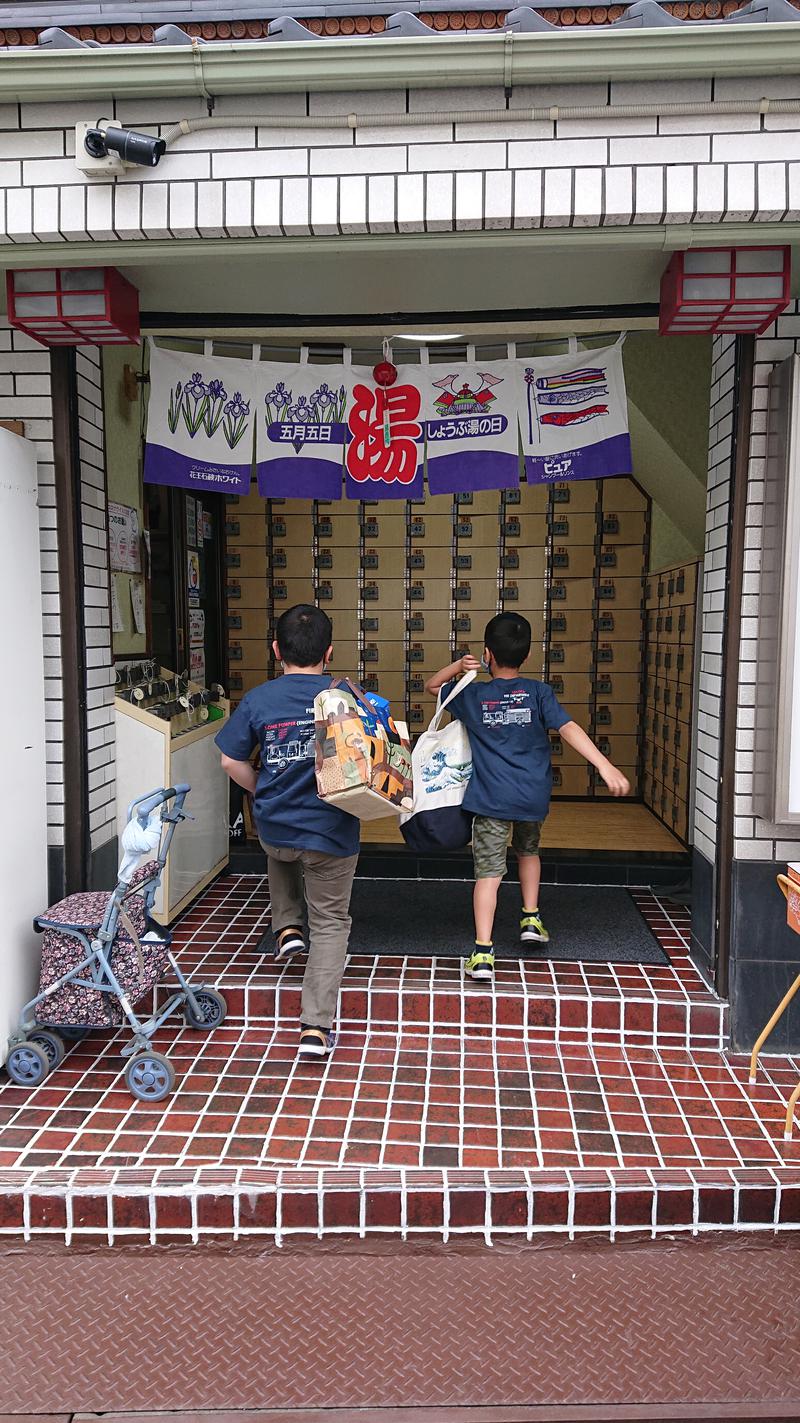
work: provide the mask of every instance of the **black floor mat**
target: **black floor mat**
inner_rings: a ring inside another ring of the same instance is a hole
[[[500,889],[494,933],[495,954],[499,958],[533,957],[562,961],[614,962],[665,965],[670,962],[649,928],[628,890],[620,887],[573,886],[543,886],[539,906],[551,937],[549,944],[519,943],[520,892],[517,884],[503,884]],[[471,886],[466,882],[356,879],[351,904],[353,926],[350,941],[350,954],[457,957],[468,956],[474,941]]]

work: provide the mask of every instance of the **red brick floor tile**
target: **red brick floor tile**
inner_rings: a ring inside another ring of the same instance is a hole
[[[455,961],[354,959],[346,973],[338,1049],[327,1064],[300,1065],[295,1058],[301,965],[279,968],[252,950],[268,917],[263,881],[230,877],[214,886],[177,928],[176,947],[186,969],[209,981],[220,980],[234,1010],[223,1028],[204,1038],[175,1025],[160,1030],[155,1043],[177,1066],[177,1091],[162,1107],[133,1103],[120,1079],[119,1036],[95,1034],[71,1050],[58,1073],[32,1094],[8,1084],[0,1087],[0,1169],[77,1170],[71,1214],[75,1231],[107,1231],[108,1198],[87,1186],[86,1171],[112,1166],[128,1173],[143,1163],[195,1173],[222,1162],[232,1171],[331,1167],[357,1179],[359,1171],[451,1173],[567,1166],[581,1175],[574,1196],[576,1228],[610,1227],[609,1171],[630,1173],[615,1202],[619,1227],[649,1228],[655,1180],[657,1228],[691,1226],[695,1199],[686,1171],[669,1190],[662,1180],[665,1167],[698,1168],[699,1228],[731,1223],[735,1189],[742,1223],[767,1226],[776,1207],[770,1172],[800,1166],[800,1141],[782,1141],[784,1104],[799,1075],[795,1062],[764,1057],[755,1088],[747,1083],[747,1060],[722,1054],[723,1005],[714,1001],[688,957],[689,917],[643,893],[636,898],[671,960],[668,967],[500,961],[494,994],[472,992]],[[189,1196],[155,1196],[158,1233],[234,1228],[233,1199],[201,1193],[194,1214]],[[492,1192],[491,1227],[527,1231],[527,1187]],[[452,1191],[450,1213],[452,1228],[483,1229],[486,1207],[485,1185]],[[148,1197],[123,1193],[114,1201],[114,1229],[147,1234],[153,1225]],[[322,1226],[351,1230],[361,1226],[359,1191],[341,1187],[330,1198]],[[317,1193],[283,1192],[285,1229],[317,1229]],[[31,1229],[64,1229],[63,1199],[35,1188],[28,1209]],[[397,1194],[369,1191],[363,1209],[368,1228],[398,1229]],[[275,1227],[275,1194],[239,1197],[241,1229]],[[534,1193],[536,1225],[566,1226],[566,1190]],[[422,1206],[428,1192],[407,1196],[419,1230],[443,1230],[441,1212]],[[21,1196],[0,1196],[0,1230],[21,1227]],[[799,1216],[796,1177],[783,1181],[778,1220]],[[631,1190],[631,1176],[649,1166],[655,1176]],[[585,1173],[602,1169],[591,1191]],[[734,1184],[726,1169],[745,1172]]]

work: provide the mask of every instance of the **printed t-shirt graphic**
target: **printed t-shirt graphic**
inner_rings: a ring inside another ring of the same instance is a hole
[[[487,683],[473,683],[461,692],[448,709],[468,728],[473,760],[472,774],[463,803],[465,809],[475,814],[508,821],[541,821],[547,816],[552,788],[551,747],[548,732],[558,730],[571,720],[548,685],[537,680],[520,676],[512,679],[496,678]],[[451,682],[441,692],[444,698],[455,684]]]
[[[330,677],[312,674],[293,674],[262,684],[247,694],[215,740],[221,751],[233,759],[247,760],[257,744],[260,748],[261,762],[254,802],[255,818],[260,838],[269,845],[322,851],[337,856],[349,856],[359,851],[359,821],[318,798],[315,773],[314,700],[317,693],[330,687]]]

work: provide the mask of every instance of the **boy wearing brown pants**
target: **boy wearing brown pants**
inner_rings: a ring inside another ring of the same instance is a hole
[[[357,819],[321,800],[316,792],[314,698],[331,684],[324,672],[332,656],[332,625],[326,613],[310,605],[299,605],[286,611],[278,621],[273,649],[285,675],[249,691],[216,738],[225,772],[253,797],[256,825],[267,859],[276,960],[281,963],[306,950],[303,926],[306,908],[311,941],[303,980],[299,1053],[300,1058],[326,1058],[336,1043],[332,1029],[351,931],[349,907],[359,848],[360,825]],[[262,766],[257,774],[249,759],[258,744]],[[258,949],[271,944],[271,936],[265,936]]]

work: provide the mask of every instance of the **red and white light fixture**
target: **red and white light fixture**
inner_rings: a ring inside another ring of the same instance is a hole
[[[138,291],[115,268],[26,269],[7,272],[8,315],[11,326],[28,334],[44,346],[115,345],[138,344],[140,337]]]
[[[700,248],[674,254],[661,278],[659,334],[693,334],[719,332],[760,334],[785,309],[790,299],[790,247],[739,247],[735,248]]]

